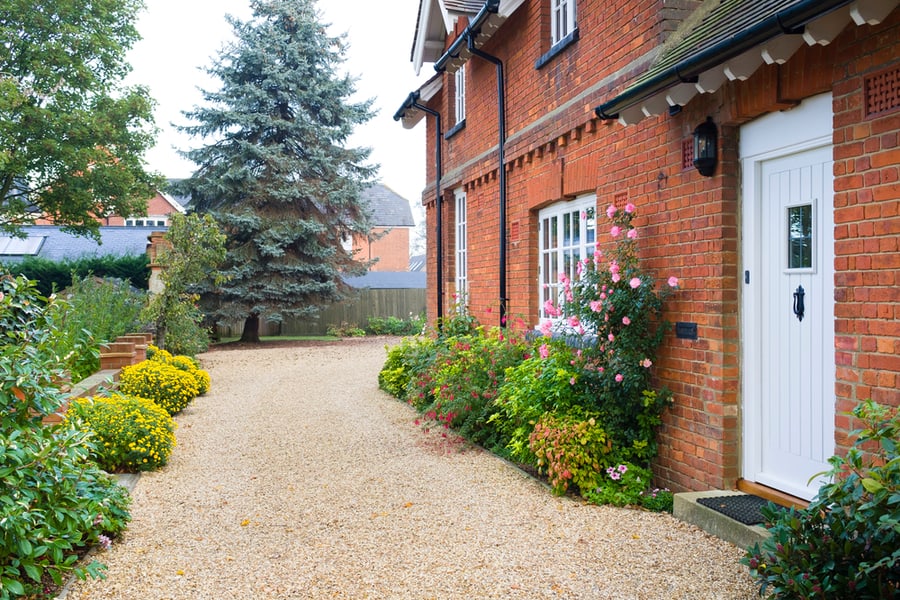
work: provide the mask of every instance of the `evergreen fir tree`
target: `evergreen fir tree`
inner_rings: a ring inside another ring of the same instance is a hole
[[[348,292],[340,274],[361,274],[368,265],[355,259],[342,243],[355,232],[364,233],[369,229],[368,215],[360,202],[360,191],[371,182],[376,167],[366,163],[371,150],[345,147],[354,126],[372,118],[371,101],[353,103],[354,79],[337,73],[346,52],[344,37],[329,37],[312,0],[250,0],[254,15],[245,23],[229,16],[236,38],[207,71],[222,82],[219,91],[203,91],[206,106],[183,113],[196,123],[181,129],[210,141],[205,146],[183,153],[199,167],[183,187],[191,195],[192,210],[213,215],[226,234],[228,253],[221,270],[227,282],[209,287],[205,296],[216,320],[244,320],[242,341],[258,342],[260,319],[279,321],[287,316],[314,316],[322,307],[345,298]]]

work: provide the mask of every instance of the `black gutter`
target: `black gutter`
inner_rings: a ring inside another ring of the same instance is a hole
[[[803,0],[798,3],[774,14],[755,25],[684,60],[642,83],[632,87],[610,101],[595,108],[595,113],[599,119],[617,119],[620,111],[677,84],[696,78],[703,72],[722,64],[756,46],[781,34],[802,32],[801,28],[814,19],[842,6],[849,4],[855,0]]]
[[[427,114],[434,116],[436,120],[435,153],[435,166],[436,170],[435,185],[436,237],[437,241],[436,248],[436,285],[437,289],[436,300],[437,324],[438,330],[442,329],[444,315],[443,304],[444,287],[443,282],[443,254],[441,176],[442,172],[442,152],[441,148],[442,138],[441,116],[439,112],[419,103],[420,94],[417,90],[410,93],[406,100],[394,116],[395,121],[401,120],[408,109],[417,109]]]
[[[506,248],[507,244],[506,228],[507,202],[507,193],[505,159],[506,132],[505,113],[505,84],[503,62],[498,58],[482,51],[474,46],[474,34],[467,34],[468,48],[472,55],[496,65],[498,94],[498,123],[499,135],[498,150],[499,172],[499,300],[499,318],[501,327],[506,326],[508,304],[506,274],[507,266]]]
[[[459,57],[460,52],[468,37],[480,32],[481,27],[485,21],[490,15],[495,14],[499,11],[500,0],[488,0],[480,10],[470,22],[465,31],[458,37],[454,41],[444,54],[434,63],[434,69],[438,72],[443,72],[446,68],[446,64],[451,59]]]

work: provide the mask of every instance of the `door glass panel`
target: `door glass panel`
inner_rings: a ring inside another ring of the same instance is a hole
[[[788,269],[812,268],[812,204],[805,204],[788,207]]]

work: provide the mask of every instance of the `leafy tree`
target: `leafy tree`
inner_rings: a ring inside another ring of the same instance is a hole
[[[185,131],[214,141],[184,154],[200,167],[183,185],[195,210],[213,215],[227,235],[228,254],[222,270],[229,280],[207,291],[218,320],[244,320],[242,341],[258,341],[260,317],[279,322],[284,316],[314,316],[320,308],[344,298],[348,292],[340,273],[359,274],[368,264],[357,261],[341,243],[355,232],[368,232],[368,216],[359,201],[360,190],[370,183],[376,167],[366,164],[370,149],[344,147],[354,126],[372,118],[371,101],[351,103],[355,82],[349,77],[334,74],[344,59],[344,37],[329,37],[311,0],[252,0],[253,17],[245,22],[229,18],[237,37],[207,72],[221,80],[221,90],[203,92],[208,106],[184,113],[197,124],[181,128]]]
[[[72,232],[97,236],[98,217],[113,213],[122,215],[143,214],[147,201],[163,180],[144,171],[142,155],[153,143],[152,102],[145,87],[119,88],[122,79],[130,69],[123,57],[139,36],[132,22],[143,5],[143,0],[6,0],[0,9],[0,197],[0,232],[21,233],[21,227],[44,215]]]
[[[225,258],[225,237],[220,231],[214,219],[210,216],[174,214],[165,237],[167,243],[158,250],[157,261],[163,268],[160,276],[164,286],[162,290],[153,295],[147,309],[147,316],[156,322],[156,345],[165,350],[167,330],[174,324],[188,320],[198,326],[191,329],[200,332],[198,320],[203,316],[194,309],[194,296],[189,291],[190,287],[199,284],[209,276]],[[212,280],[220,282],[221,278],[215,275]]]

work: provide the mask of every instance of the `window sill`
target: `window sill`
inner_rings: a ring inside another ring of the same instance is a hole
[[[551,49],[537,60],[535,64],[535,69],[538,70],[551,61],[566,48],[578,41],[579,37],[579,30],[576,28],[561,40],[554,45]]]
[[[464,118],[463,120],[459,122],[444,134],[444,139],[449,140],[453,136],[457,134],[457,133],[465,128],[466,122]]]

